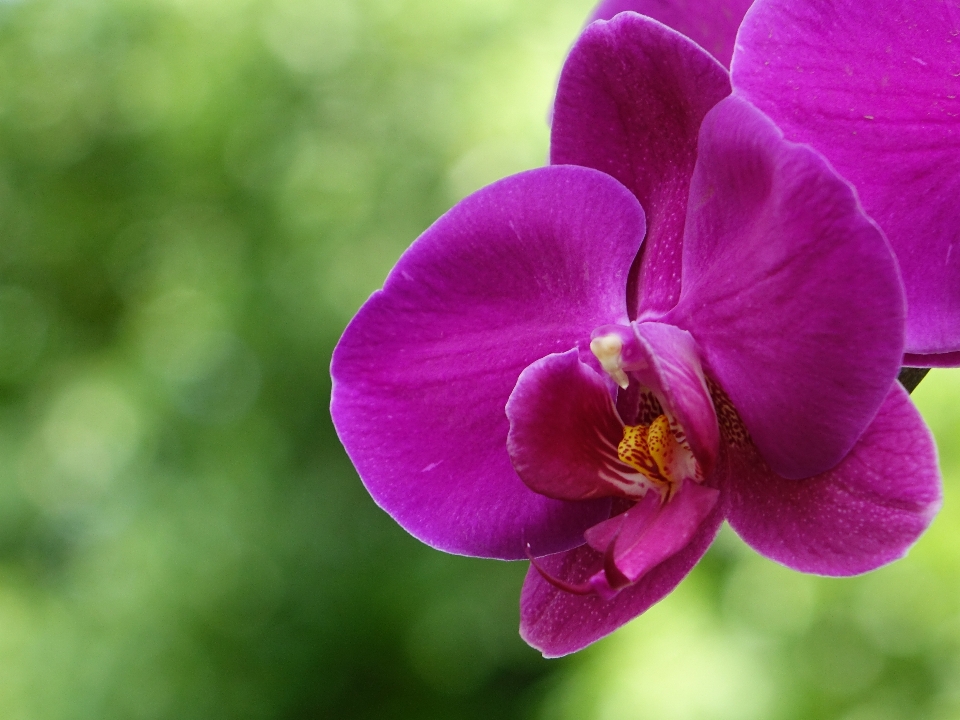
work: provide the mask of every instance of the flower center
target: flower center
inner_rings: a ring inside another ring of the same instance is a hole
[[[664,501],[673,497],[683,480],[688,479],[700,482],[702,478],[698,465],[689,446],[678,438],[666,415],[661,414],[649,425],[625,426],[623,438],[618,447],[618,456],[621,461],[635,469],[658,488]]]

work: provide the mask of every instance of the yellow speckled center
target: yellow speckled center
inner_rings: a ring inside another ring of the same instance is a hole
[[[690,450],[679,442],[671,428],[668,418],[661,414],[649,425],[625,426],[623,438],[618,447],[618,456],[621,461],[635,469],[649,480],[662,488],[665,500],[672,496],[684,478],[677,475],[678,468],[683,467],[692,457]]]

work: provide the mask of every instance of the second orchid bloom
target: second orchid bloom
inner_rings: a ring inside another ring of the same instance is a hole
[[[860,574],[901,556],[922,533],[940,505],[940,483],[933,440],[905,392],[895,381],[904,351],[905,299],[897,263],[883,234],[863,212],[852,188],[810,147],[791,143],[757,108],[733,95],[727,70],[692,41],[653,20],[628,12],[588,27],[566,61],[555,102],[550,166],[507,178],[461,201],[418,239],[350,324],[334,354],[332,415],[341,438],[373,498],[412,534],[443,551],[505,559],[535,558],[521,596],[521,632],[528,642],[552,657],[580,649],[644,611],[676,586],[705,552],[724,518],[757,551],[796,570],[831,575]]]

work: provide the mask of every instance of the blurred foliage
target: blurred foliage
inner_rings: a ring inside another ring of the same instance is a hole
[[[535,701],[539,680],[550,667],[517,637],[517,593],[524,567],[441,556],[410,538],[370,501],[339,446],[328,417],[330,352],[345,323],[411,240],[463,194],[501,175],[540,163],[546,151],[545,117],[555,73],[589,3],[337,0],[29,0],[0,4],[0,502],[0,718],[517,718]]]
[[[413,238],[461,196],[503,175],[543,163],[547,146],[546,113],[561,58],[591,6],[589,0],[26,0],[0,3],[0,717],[14,720],[94,718],[651,718],[836,718],[846,720],[960,717],[960,521],[950,502],[957,488],[960,379],[935,371],[916,393],[940,440],[949,482],[946,511],[907,560],[861,579],[828,580],[796,575],[757,557],[728,533],[679,591],[631,626],[574,658],[545,662],[516,636],[517,602],[524,566],[444,556],[411,539],[371,503],[338,444],[327,414],[330,351],[345,323]]]

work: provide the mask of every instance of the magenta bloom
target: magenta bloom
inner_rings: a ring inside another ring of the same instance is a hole
[[[347,328],[334,356],[332,413],[339,435],[373,498],[412,534],[442,551],[506,559],[536,557],[521,594],[521,634],[551,657],[578,650],[642,612],[669,592],[703,555],[724,518],[758,552],[798,570],[838,576],[864,572],[901,556],[927,526],[939,505],[940,491],[933,440],[903,389],[894,382],[903,351],[904,298],[896,262],[882,234],[863,213],[852,190],[813,150],[787,141],[763,113],[730,94],[729,75],[716,60],[677,32],[633,13],[590,25],[572,51],[560,79],[552,133],[552,166],[503,179],[460,202],[416,241]]]

